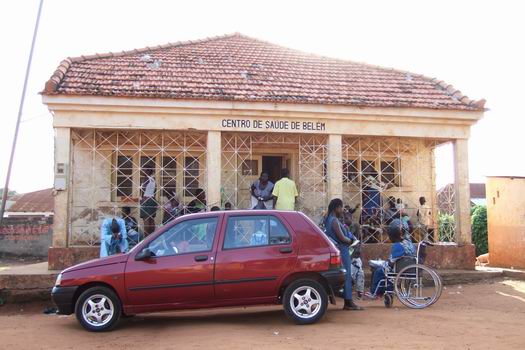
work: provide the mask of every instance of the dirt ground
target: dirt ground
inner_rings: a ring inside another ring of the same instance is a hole
[[[396,301],[393,309],[385,309],[381,301],[364,301],[360,302],[367,310],[355,312],[340,310],[341,304],[331,306],[325,318],[317,324],[309,326],[296,326],[288,321],[280,307],[265,307],[175,312],[144,315],[122,320],[118,328],[109,333],[97,334],[84,331],[73,316],[43,315],[44,304],[8,305],[0,307],[0,349],[197,349],[260,349],[265,348],[308,349],[464,349],[525,349],[525,281],[500,280],[478,284],[447,287],[438,303],[426,310],[409,310]]]

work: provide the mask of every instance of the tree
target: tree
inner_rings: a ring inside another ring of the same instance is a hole
[[[487,209],[485,205],[477,205],[472,208],[471,214],[471,223],[472,239],[474,244],[476,248],[476,255],[484,254],[488,252],[488,239],[487,216]]]
[[[17,194],[17,192],[13,190],[9,190],[8,195],[8,196],[12,196]],[[0,198],[4,197],[3,196],[4,190],[4,188],[0,188]]]

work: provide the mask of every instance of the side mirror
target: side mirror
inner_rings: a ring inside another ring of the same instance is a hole
[[[138,261],[142,261],[147,260],[154,256],[153,252],[148,248],[145,248],[135,256],[135,260]]]

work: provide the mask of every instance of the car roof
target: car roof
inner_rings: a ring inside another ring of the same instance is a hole
[[[285,216],[296,215],[301,215],[302,213],[296,211],[274,210],[270,210],[242,209],[236,210],[228,210],[212,211],[189,214],[181,216],[184,218],[194,218],[216,216],[217,214],[240,215],[266,215],[273,214],[277,213]]]

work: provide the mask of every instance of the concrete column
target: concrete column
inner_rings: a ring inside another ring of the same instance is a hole
[[[471,231],[470,206],[470,191],[468,165],[468,139],[457,139],[454,143],[454,158],[455,180],[455,204],[456,210],[455,214],[456,226],[456,242],[459,244],[469,244],[472,242]]]
[[[54,202],[53,235],[52,246],[56,248],[64,247],[68,247],[69,219],[69,201],[71,165],[71,132],[70,128],[55,128],[54,169],[54,177],[55,175],[54,186],[55,191]]]
[[[216,206],[221,206],[221,191],[220,193],[221,185],[221,131],[208,131],[207,138],[206,171],[207,169],[207,203],[209,207]]]
[[[342,151],[342,135],[334,135],[332,134],[328,136],[327,160],[328,194],[328,200],[335,198],[342,198],[343,186]]]

